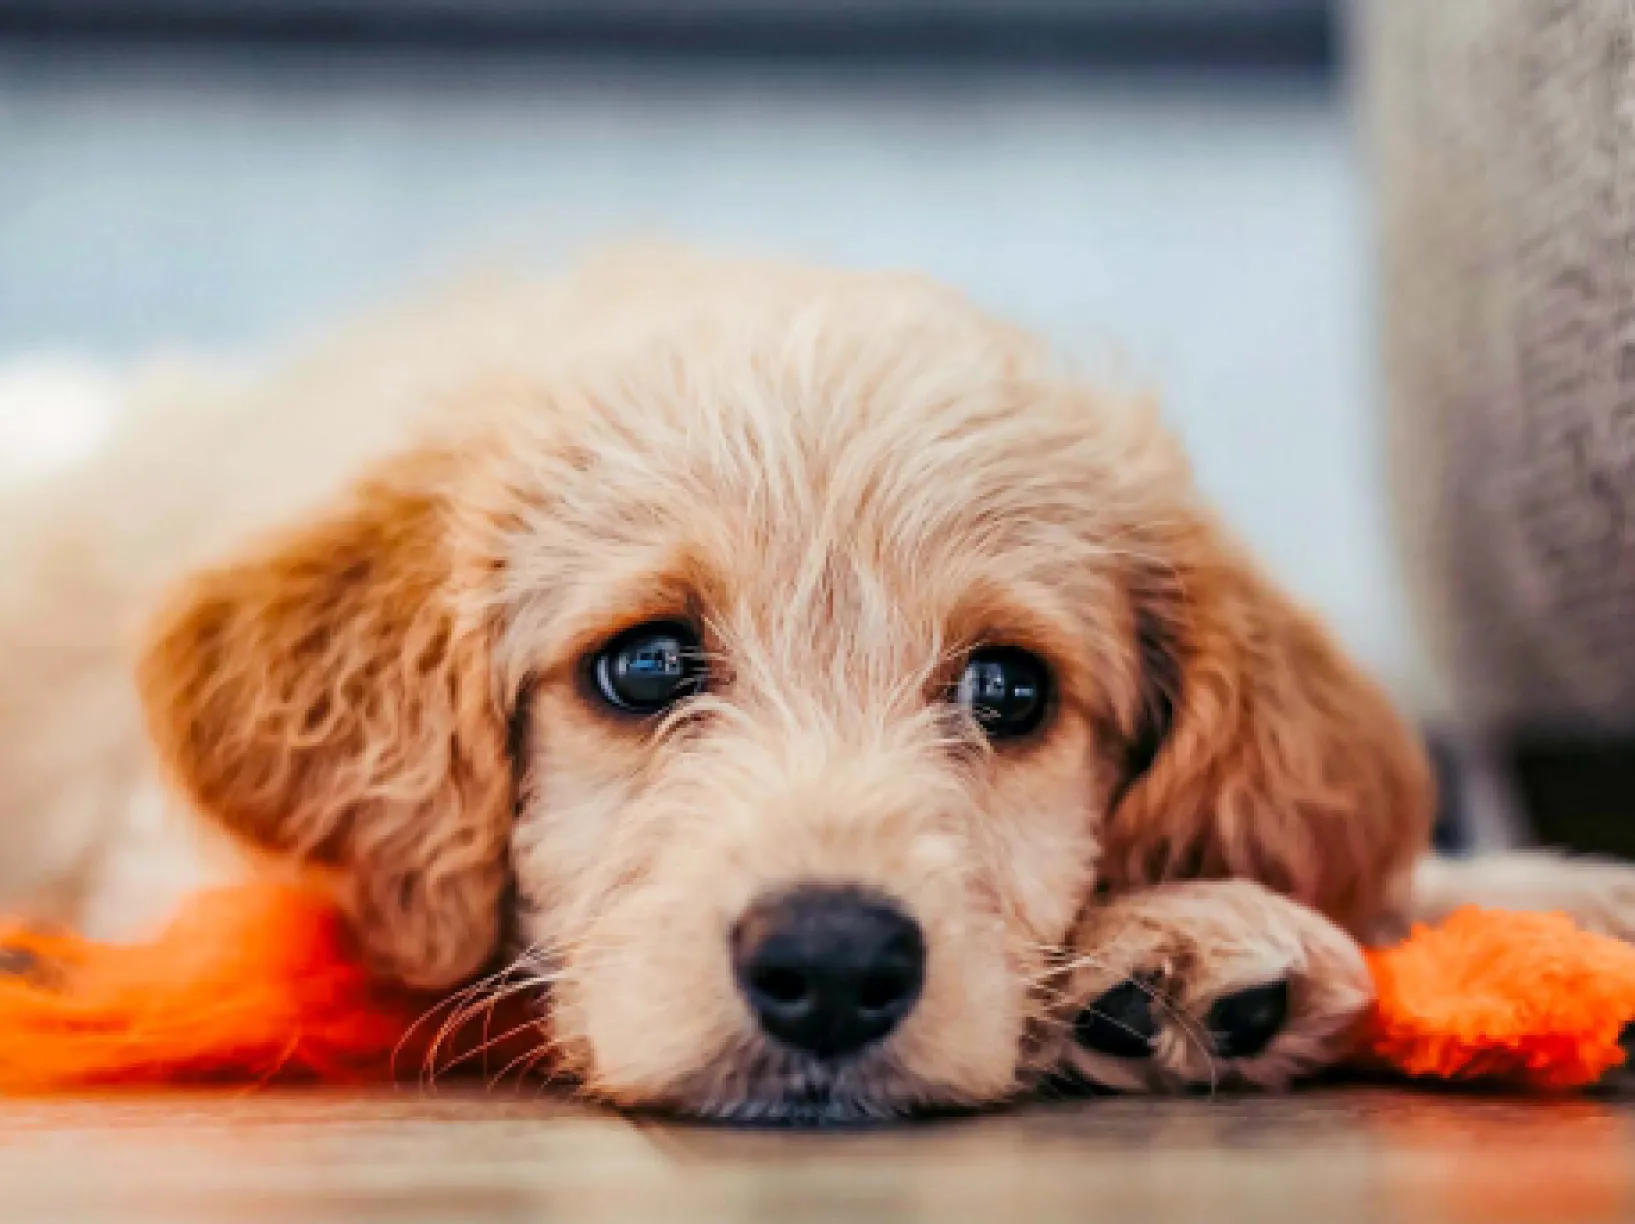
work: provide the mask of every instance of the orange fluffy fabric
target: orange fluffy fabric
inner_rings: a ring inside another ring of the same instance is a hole
[[[151,942],[123,945],[99,944],[68,934],[17,928],[0,933],[0,1093],[45,1092],[120,1085],[305,1082],[358,1083],[410,1078],[451,1066],[481,1066],[500,1056],[526,1061],[530,1050],[543,1049],[533,1017],[498,1016],[485,1007],[462,1020],[462,996],[433,997],[384,988],[364,969],[334,907],[304,890],[284,885],[262,884],[199,893]]]
[[[1520,914],[1466,908],[1434,927],[1418,927],[1402,945],[1368,953],[1378,1001],[1363,1034],[1363,1060],[1408,1076],[1464,1080],[1491,1080],[1556,1091],[1590,1085],[1626,1059],[1619,1037],[1635,1017],[1635,946],[1585,931],[1560,914]]]
[[[485,1005],[466,1009],[467,995],[428,997],[382,987],[360,963],[340,917],[326,902],[294,887],[266,884],[201,893],[153,941],[118,946],[21,928],[0,932],[0,1093],[47,1092],[125,1085],[389,1082],[443,1069],[537,1069],[547,1048],[539,1024],[523,1005],[503,1016]],[[1584,932],[1562,917],[1464,910],[1437,927],[1419,927],[1402,946],[1369,954],[1379,1001],[1359,1037],[1358,1064],[1430,1079],[1492,1079],[1546,1090],[1590,1084],[1625,1058],[1618,1037],[1635,1015],[1635,947]]]

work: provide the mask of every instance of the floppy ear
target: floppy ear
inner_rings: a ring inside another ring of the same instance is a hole
[[[497,942],[512,794],[505,721],[489,670],[487,633],[462,622],[455,609],[453,563],[434,482],[424,463],[405,460],[355,490],[327,515],[227,565],[193,575],[154,624],[141,657],[139,681],[152,736],[175,779],[202,812],[257,848],[324,870],[351,911],[366,949],[381,969],[416,986],[446,986],[476,971]]]
[[[1297,607],[1215,532],[1203,527],[1177,568],[1136,581],[1135,616],[1148,686],[1145,714],[1157,733],[1111,811],[1105,833],[1104,879],[1115,888],[1182,878],[1247,877],[1314,907],[1358,933],[1379,919],[1414,861],[1427,851],[1433,801],[1429,769],[1420,744],[1378,688],[1358,671],[1314,619]]]

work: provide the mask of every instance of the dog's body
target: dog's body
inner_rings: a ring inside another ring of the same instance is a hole
[[[1430,783],[1413,737],[1322,632],[1244,559],[1198,500],[1178,450],[1144,406],[1094,395],[1061,376],[1029,341],[920,280],[662,258],[615,261],[552,291],[490,291],[348,335],[328,354],[255,386],[161,387],[126,414],[118,438],[80,471],[11,493],[1,516],[0,901],[106,931],[156,916],[179,890],[222,872],[295,869],[329,880],[382,970],[426,986],[464,982],[507,948],[550,995],[549,1021],[562,1066],[605,1100],[732,1116],[853,1117],[997,1100],[1060,1068],[1119,1087],[1162,1087],[1219,1077],[1272,1085],[1325,1058],[1367,993],[1355,942],[1409,916],[1428,831]],[[1066,1041],[1064,1022],[1129,980],[1161,995],[1178,1027],[1134,1052]],[[1622,871],[1584,880],[1553,863],[1528,874],[1620,934],[1634,908]],[[1198,1037],[1241,994],[1283,1012],[1261,1040]],[[1461,895],[1442,867],[1432,904]],[[197,830],[232,834],[218,856]]]

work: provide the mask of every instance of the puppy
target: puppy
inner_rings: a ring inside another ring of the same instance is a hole
[[[2,520],[0,764],[5,899],[108,929],[130,924],[213,871],[297,870],[332,887],[380,971],[422,987],[453,987],[494,968],[539,994],[556,1067],[596,1100],[726,1119],[846,1121],[997,1101],[1029,1085],[1047,1056],[1122,1087],[1175,1087],[1204,1073],[1179,1054],[1158,1074],[1050,1045],[1065,997],[1091,1003],[1128,980],[1159,986],[1196,1028],[1221,994],[1308,975],[1255,1053],[1216,1051],[1248,1082],[1276,1082],[1354,999],[1347,941],[1406,909],[1427,836],[1431,793],[1419,747],[1383,697],[1231,541],[1196,493],[1180,450],[1145,403],[1095,392],[1062,373],[1033,342],[925,280],[639,253],[593,266],[550,291],[490,289],[351,331],[327,352],[263,383],[145,391],[120,437],[80,472],[14,496]],[[220,864],[168,831],[194,820],[224,833],[249,861]],[[1068,945],[1081,958],[1064,991],[1059,970]]]

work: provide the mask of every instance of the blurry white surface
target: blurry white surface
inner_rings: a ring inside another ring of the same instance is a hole
[[[1320,608],[1382,677],[1409,698],[1419,693],[1386,536],[1372,395],[1360,189],[1346,119],[1337,100],[1317,87],[1137,86],[1096,79],[975,74],[905,77],[882,70],[839,77],[787,71],[614,69],[478,57],[442,63],[312,56],[229,64],[198,54],[128,60],[0,51],[0,357],[70,350],[100,361],[181,348],[227,351],[299,338],[350,308],[482,260],[548,265],[590,242],[642,232],[842,263],[920,267],[964,287],[991,307],[1046,332],[1091,372],[1158,386],[1211,494],[1279,574]],[[19,430],[1,390],[0,445]],[[65,384],[63,415],[80,411]]]
[[[121,375],[114,367],[90,358],[66,353],[42,352],[0,361],[0,488],[28,479],[45,476],[93,452],[115,420],[121,401]]]

